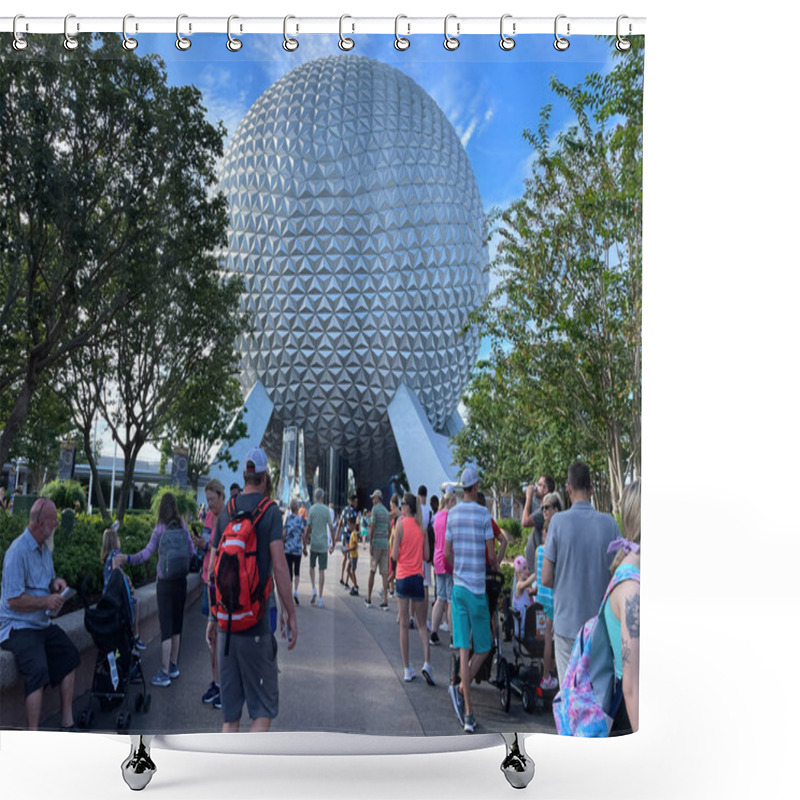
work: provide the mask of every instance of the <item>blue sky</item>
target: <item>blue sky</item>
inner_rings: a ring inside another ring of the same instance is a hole
[[[432,96],[454,127],[471,161],[486,212],[495,206],[505,206],[522,195],[524,178],[529,174],[533,150],[522,138],[522,130],[537,127],[542,106],[552,103],[551,132],[556,134],[574,122],[568,107],[549,89],[549,77],[556,75],[567,84],[581,83],[590,72],[606,73],[614,66],[609,43],[591,36],[572,36],[571,47],[564,53],[555,51],[552,36],[527,36],[510,52],[500,50],[497,35],[469,35],[455,52],[445,51],[440,34],[411,36],[411,48],[401,53],[393,47],[393,35],[357,35],[355,48],[348,54],[370,57],[388,63],[410,76]],[[342,55],[336,35],[300,35],[300,48],[291,54],[283,50],[281,35],[243,35],[244,48],[233,54],[226,49],[224,34],[196,34],[190,51],[178,52],[173,34],[140,36],[139,52],[156,52],[165,60],[170,84],[193,84],[202,91],[210,121],[222,120],[230,137],[253,102],[279,78],[304,62],[325,56]],[[482,343],[481,356],[488,355],[489,342]]]
[[[552,128],[555,132],[569,125],[571,117],[549,88],[548,79],[554,74],[567,83],[580,82],[592,71],[605,73],[612,67],[611,46],[591,36],[572,37],[572,45],[565,54],[553,49],[553,36],[532,36],[523,38],[514,50],[506,53],[499,48],[497,35],[470,35],[454,53],[444,50],[441,35],[422,35],[411,37],[411,48],[399,53],[393,46],[393,35],[356,35],[356,46],[349,54],[371,57],[388,63],[409,75],[433,97],[455,128],[470,159],[486,210],[495,205],[504,205],[520,195],[532,152],[521,136],[523,128],[536,127],[541,106],[553,102]],[[226,36],[218,34],[195,34],[190,51],[178,52],[173,34],[140,36],[139,52],[158,52],[166,62],[169,80],[173,84],[192,83],[202,91],[210,120],[223,120],[230,136],[252,103],[276,80],[303,62],[327,55],[342,55],[334,35],[300,35],[300,49],[288,54],[281,46],[281,35],[243,35],[244,48],[233,54],[225,48]]]

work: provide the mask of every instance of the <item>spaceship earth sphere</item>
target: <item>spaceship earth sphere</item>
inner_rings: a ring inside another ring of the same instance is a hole
[[[434,100],[412,79],[387,64],[349,54],[309,61],[282,77],[256,100],[231,138],[220,167],[220,187],[229,202],[230,226],[225,266],[245,279],[243,303],[251,324],[240,344],[245,390],[259,378],[275,404],[266,446],[274,453],[285,424],[304,428],[307,468],[311,471],[330,445],[348,460],[360,486],[374,485],[400,466],[387,411],[398,385],[405,383],[417,396],[434,430],[441,430],[456,407],[477,356],[480,341],[474,330],[461,334],[469,313],[483,301],[489,288],[483,239],[484,215],[476,180],[458,135]]]

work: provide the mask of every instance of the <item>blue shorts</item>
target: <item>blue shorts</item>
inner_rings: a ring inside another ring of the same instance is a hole
[[[452,600],[453,581],[453,577],[452,573],[442,573],[444,574],[435,573],[436,598],[449,602]]]
[[[397,597],[401,599],[408,599],[419,602],[424,601],[425,598],[423,576],[419,574],[395,580],[395,592]]]
[[[476,595],[461,586],[453,586],[451,609],[453,628],[453,643],[456,648],[470,649],[470,637],[473,651],[478,654],[491,651],[492,642],[490,620],[488,605],[486,594]]]

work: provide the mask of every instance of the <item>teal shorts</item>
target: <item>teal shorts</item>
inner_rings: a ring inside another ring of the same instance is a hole
[[[319,552],[311,550],[310,555],[310,566],[312,569],[316,567],[318,561],[320,571],[327,571],[328,555],[328,551]]]
[[[476,654],[485,653],[490,651],[492,644],[490,620],[488,605],[486,594],[476,595],[461,586],[454,586],[452,592],[451,608],[453,628],[453,643],[456,648],[472,649]]]

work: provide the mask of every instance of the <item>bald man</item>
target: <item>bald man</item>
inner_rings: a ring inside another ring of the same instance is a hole
[[[38,730],[44,687],[49,684],[60,689],[62,729],[74,729],[72,706],[76,670],[80,662],[80,655],[71,640],[51,618],[61,610],[64,600],[60,593],[68,587],[65,579],[56,577],[50,550],[45,544],[58,525],[57,511],[52,501],[40,497],[32,506],[28,526],[23,533],[12,542],[4,557],[2,583],[0,590],[0,647],[14,653],[19,670],[25,681],[25,704],[29,730]]]

